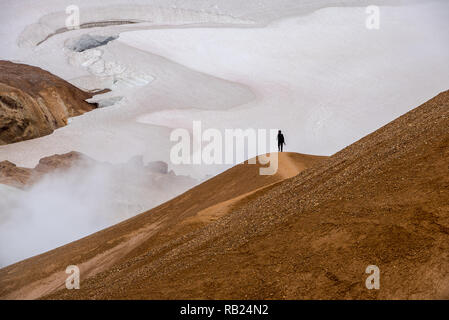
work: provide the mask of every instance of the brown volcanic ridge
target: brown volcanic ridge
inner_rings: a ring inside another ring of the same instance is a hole
[[[327,159],[288,153],[280,154],[280,169],[276,176],[259,176],[256,165],[242,164],[209,180],[161,206],[80,240],[0,270],[0,298],[91,299],[344,299],[449,298],[449,90],[429,101]],[[65,268],[73,263],[81,268],[81,289],[65,290]],[[380,290],[368,290],[365,285],[367,265],[377,265],[380,270]]]
[[[92,94],[82,91],[64,80],[48,72],[37,67],[0,60],[0,145],[12,143],[48,135],[58,128],[66,125],[69,117],[77,116],[94,109],[96,105],[88,103],[84,100],[91,98]]]

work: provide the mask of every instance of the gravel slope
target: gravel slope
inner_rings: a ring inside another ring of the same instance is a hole
[[[175,227],[157,246],[152,239],[143,243],[120,264],[84,281],[81,290],[61,291],[46,298],[88,298],[103,299],[116,298],[165,299],[194,298],[260,299],[275,298],[302,299],[382,299],[449,298],[448,258],[449,230],[449,174],[449,90],[429,101],[308,170],[271,188],[262,190],[221,218],[187,234],[177,235]],[[372,291],[365,289],[366,266],[376,264],[381,270],[381,289]],[[161,214],[155,209],[150,216]],[[184,208],[178,207],[180,215]]]
[[[259,176],[259,165],[249,164],[241,164],[201,184],[178,197],[154,209],[75,242],[4,268],[0,270],[0,298],[4,299],[19,298],[37,298],[64,286],[66,275],[64,271],[67,265],[74,264],[79,266],[84,279],[119,265],[140,254],[151,249],[156,250],[164,250],[165,246],[173,240],[178,240],[188,236],[192,231],[199,230],[247,201],[256,194],[265,188],[269,188],[281,181],[296,174],[326,158],[292,153],[284,153],[279,156],[279,169],[275,175],[267,176]]]

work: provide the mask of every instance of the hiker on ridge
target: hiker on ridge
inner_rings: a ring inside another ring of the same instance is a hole
[[[283,152],[283,146],[285,143],[284,136],[281,132],[281,130],[279,130],[278,133],[277,137],[278,145],[278,150],[279,152]]]

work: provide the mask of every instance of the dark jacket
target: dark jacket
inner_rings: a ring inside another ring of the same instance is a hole
[[[284,144],[285,142],[284,137],[282,133],[278,133],[277,138],[278,144]]]

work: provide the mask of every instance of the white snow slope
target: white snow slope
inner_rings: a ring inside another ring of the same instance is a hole
[[[70,124],[47,137],[0,147],[0,159],[7,159],[20,165],[31,167],[43,156],[76,150],[102,161],[123,162],[136,155],[144,155],[145,161],[162,160],[170,163],[169,158],[171,128],[182,126],[191,128],[193,120],[203,120],[203,127],[230,128],[280,128],[285,131],[288,151],[330,155],[445,89],[449,83],[448,3],[444,1],[298,1],[291,0],[263,1],[123,1],[3,1],[0,16],[2,20],[0,57],[39,66],[85,89],[111,88],[112,92],[92,99],[107,107],[73,119]],[[120,37],[106,45],[81,52],[73,52],[69,47],[84,34]],[[65,8],[71,4],[79,5],[82,29],[64,32]],[[368,30],[365,26],[367,4],[380,4],[380,30]],[[223,169],[210,166],[172,167],[175,171],[199,176],[214,174]],[[100,27],[98,23],[110,21],[141,22]]]

